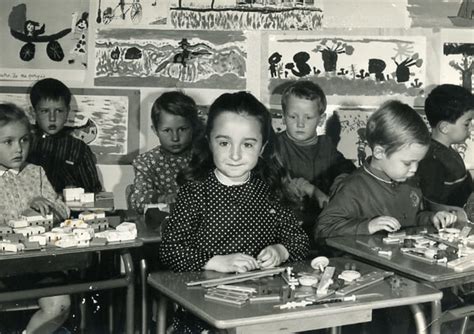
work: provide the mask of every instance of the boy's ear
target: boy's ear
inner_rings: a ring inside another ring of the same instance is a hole
[[[449,129],[448,127],[450,123],[446,121],[440,121],[436,126],[438,130],[441,134],[448,134],[446,133],[450,130]]]
[[[375,145],[372,151],[374,152],[372,153],[374,158],[379,160],[384,158],[386,157],[385,148],[379,145]]]

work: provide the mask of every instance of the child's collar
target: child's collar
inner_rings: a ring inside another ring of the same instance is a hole
[[[309,139],[304,141],[300,141],[293,138],[288,134],[288,131],[286,131],[286,136],[293,142],[299,146],[308,146],[316,144],[318,141],[318,136],[316,135],[313,137]]]
[[[394,180],[393,180],[385,173],[372,167],[371,168],[370,162],[372,158],[373,157],[369,157],[363,165],[363,167],[364,171],[376,179],[384,183],[394,185],[392,184],[397,184],[400,183]]]
[[[214,174],[219,182],[224,185],[228,186],[232,186],[241,185],[247,183],[250,179],[250,177],[251,173],[249,172],[247,177],[245,180],[241,181],[234,181],[229,178],[222,173],[216,168],[215,170],[214,168]]]
[[[8,172],[13,174],[15,175],[18,175],[20,171],[16,169],[4,169],[4,167],[1,167],[0,170],[0,177],[6,175],[4,174]]]

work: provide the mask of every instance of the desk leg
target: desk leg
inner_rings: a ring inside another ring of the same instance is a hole
[[[166,330],[166,317],[168,300],[167,299],[163,294],[159,294],[158,299],[159,297],[158,304],[156,318],[156,333],[159,334],[165,334]]]
[[[146,334],[148,332],[147,323],[148,319],[147,304],[147,283],[146,279],[147,271],[147,267],[146,260],[141,258],[140,263],[140,276],[141,280],[142,296],[142,333]]]
[[[330,334],[341,334],[341,327],[333,327],[331,328],[330,329]]]
[[[129,250],[124,250],[121,255],[124,263],[125,271],[125,276],[128,283],[127,287],[126,304],[126,334],[134,334],[134,293],[135,295],[134,286],[134,271],[132,259],[131,255]]]
[[[418,304],[413,304],[415,305],[410,305],[410,308],[413,314],[416,326],[417,332],[419,334],[427,334],[426,330],[427,326],[425,317],[423,312]]]
[[[441,321],[441,317],[442,311],[441,306],[441,302],[440,300],[436,300],[431,303],[432,310],[431,311],[432,314],[431,319],[432,317],[431,324],[431,333],[434,334],[438,334],[440,333]]]

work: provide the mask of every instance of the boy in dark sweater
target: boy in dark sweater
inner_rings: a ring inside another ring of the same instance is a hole
[[[30,99],[33,107],[36,120],[36,126],[33,132],[33,139],[28,161],[43,167],[50,182],[57,193],[62,193],[63,189],[68,186],[84,188],[86,192],[100,192],[102,188],[95,165],[95,157],[88,145],[79,139],[73,137],[65,126],[70,108],[71,94],[69,89],[61,81],[51,78],[46,78],[35,83],[30,92]]]

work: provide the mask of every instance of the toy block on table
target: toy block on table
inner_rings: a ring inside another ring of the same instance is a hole
[[[46,233],[43,234],[30,236],[28,239],[28,241],[32,242],[36,242],[41,246],[46,246],[46,245],[49,240],[48,236],[45,235]]]
[[[0,233],[1,237],[0,235],[0,241],[2,238],[3,234],[4,235],[8,235],[13,233],[13,231],[11,227],[9,226],[0,225]]]
[[[9,220],[7,223],[7,225],[14,229],[17,228],[21,228],[28,227],[29,225],[27,220],[25,219],[12,219],[14,220]]]
[[[44,226],[47,228],[51,228],[53,224],[53,216],[52,214],[48,214],[45,216],[43,216],[38,212],[30,208],[26,210],[21,214],[20,218],[25,220],[28,222],[28,226]]]
[[[46,232],[46,231],[45,227],[41,226],[27,226],[29,227],[17,228],[13,230],[15,231],[13,232],[22,234],[27,238],[28,238],[33,235],[38,235]]]
[[[29,251],[40,250],[41,248],[41,247],[40,243],[36,241],[32,241],[28,240],[27,242],[26,240],[22,242],[25,248],[24,249],[25,251]]]
[[[95,194],[93,193],[86,193],[84,189],[79,187],[75,188],[67,188],[63,189],[63,195],[65,202],[69,203],[73,203],[77,202],[82,203],[93,203],[95,199]]]
[[[0,251],[5,252],[12,252],[16,253],[17,252],[22,251],[26,248],[25,247],[22,243],[15,242],[4,241],[0,242]]]
[[[68,219],[66,220],[60,224],[60,227],[69,227],[74,229],[79,228],[87,228],[90,226],[81,219]]]

